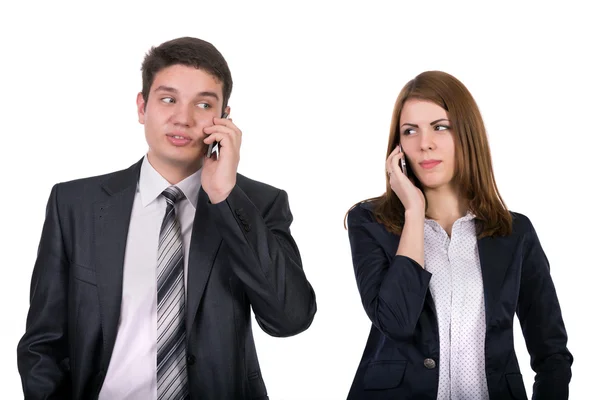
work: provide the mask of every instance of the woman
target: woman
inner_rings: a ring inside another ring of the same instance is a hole
[[[373,324],[362,359],[348,396],[349,400],[411,399],[480,400],[526,399],[526,393],[513,345],[513,316],[518,315],[536,376],[533,391],[533,399],[567,399],[573,358],[566,346],[567,336],[547,260],[531,223],[526,216],[508,211],[496,187],[484,124],[476,103],[464,85],[451,75],[436,70],[421,74],[406,84],[398,96],[392,118],[386,162],[387,189],[385,195],[356,204],[348,213],[348,228],[356,279],[364,308]],[[406,163],[406,176],[402,169],[402,158]]]

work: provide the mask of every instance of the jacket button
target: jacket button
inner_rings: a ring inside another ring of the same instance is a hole
[[[187,358],[187,365],[190,366],[195,364],[196,359],[194,355],[188,355]]]
[[[433,369],[436,367],[436,363],[433,359],[429,358],[428,358],[424,360],[424,366],[428,369]]]

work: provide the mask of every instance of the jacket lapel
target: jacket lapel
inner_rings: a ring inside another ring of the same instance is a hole
[[[515,248],[518,241],[518,235],[513,234],[505,237],[486,237],[478,240],[478,250],[480,261],[484,291],[486,319],[486,325],[489,327],[500,298],[502,288],[507,269],[512,263],[515,252]]]
[[[123,280],[123,269],[126,243],[133,203],[141,165],[141,160],[130,168],[116,173],[102,185],[109,198],[94,204],[94,243],[98,291],[100,304],[104,346],[103,361],[103,368],[107,368],[115,342],[120,314]]]
[[[186,330],[188,341],[192,330],[192,326],[200,303],[206,288],[206,285],[211,273],[217,253],[222,243],[222,238],[217,228],[209,214],[209,209],[210,205],[208,197],[202,187],[199,194],[193,226],[189,252],[188,265],[186,316]]]

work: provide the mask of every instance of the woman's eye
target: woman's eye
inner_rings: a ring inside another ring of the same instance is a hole
[[[445,125],[436,125],[434,129],[438,131],[447,130],[451,129],[450,128],[449,126]]]
[[[403,134],[406,135],[410,135],[416,133],[416,130],[411,128],[407,128],[409,129],[404,130]]]

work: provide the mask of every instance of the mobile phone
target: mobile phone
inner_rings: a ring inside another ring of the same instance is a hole
[[[402,171],[405,176],[408,176],[406,163],[405,159],[404,154],[403,154],[400,160],[400,167]],[[402,152],[402,148],[400,144],[398,144],[399,147],[401,152]]]
[[[220,146],[219,142],[215,141],[208,146],[206,157],[209,158],[211,157],[213,153],[216,153],[216,158],[218,161],[219,157],[219,152]],[[221,117],[222,118],[226,118],[228,117],[228,113],[224,112]]]

